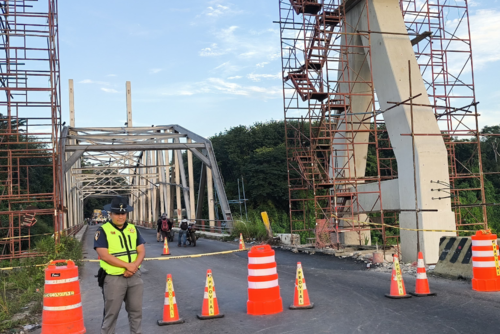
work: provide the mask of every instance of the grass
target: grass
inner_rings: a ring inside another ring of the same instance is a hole
[[[267,240],[268,236],[265,226],[262,219],[260,210],[248,210],[248,219],[245,217],[240,217],[236,219],[233,225],[233,231],[231,237],[236,239],[241,233],[246,240],[250,239],[258,241],[262,241]],[[268,209],[267,211],[271,223],[271,227],[273,234],[282,233],[290,233],[289,219],[287,215],[272,209]]]
[[[55,245],[54,239],[50,237],[45,237],[36,242],[35,247],[36,251],[45,254],[44,256],[11,261],[6,261],[0,262],[0,267],[22,266],[23,268],[6,271],[0,271],[0,331],[4,331],[29,322],[38,322],[42,307],[44,280],[44,267],[34,267],[34,265],[47,263],[52,260],[63,259],[72,259],[81,269],[83,255],[81,243],[71,237],[62,237],[59,244]],[[30,309],[30,317],[13,322],[12,318],[15,314],[21,312],[32,302],[35,306]]]

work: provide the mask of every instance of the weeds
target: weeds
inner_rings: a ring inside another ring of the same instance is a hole
[[[50,237],[45,237],[36,242],[35,247],[36,251],[44,254],[44,256],[11,261],[6,261],[0,262],[0,267],[22,266],[23,268],[6,271],[0,271],[0,331],[4,331],[12,328],[30,319],[13,321],[12,317],[32,302],[35,306],[30,311],[31,316],[41,312],[43,295],[44,279],[44,267],[34,267],[33,265],[47,263],[52,260],[63,259],[72,259],[75,263],[81,267],[83,255],[81,243],[71,237],[62,237],[59,244],[56,246],[54,240]]]

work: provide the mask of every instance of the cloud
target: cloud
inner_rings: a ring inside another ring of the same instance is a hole
[[[230,8],[227,6],[225,6],[218,4],[217,5],[212,7],[213,6],[208,7],[206,11],[205,10],[205,15],[213,17],[217,17],[222,15],[230,11]]]
[[[115,77],[118,75],[114,74],[109,74],[105,76],[109,77]]]
[[[219,50],[217,43],[214,43],[210,46],[212,47],[202,48],[204,49],[200,50],[199,55],[203,57],[217,56],[222,55],[225,53],[223,50]]]
[[[111,88],[101,87],[101,90],[107,93],[118,93],[118,91],[114,89]]]
[[[218,94],[238,96],[242,96],[250,98],[264,99],[264,100],[281,97],[282,91],[281,87],[265,87],[250,85],[243,85],[232,82],[229,82],[220,78],[209,78],[201,82],[180,84],[169,88],[160,90],[153,93],[162,96],[189,96],[201,94]]]
[[[500,60],[500,34],[500,20],[497,19],[500,15],[500,10],[490,9],[482,9],[476,11],[470,18],[473,56],[474,66],[479,68],[482,67],[488,63],[495,62]]]
[[[233,25],[226,28],[220,29],[214,32],[214,35],[217,40],[217,46],[227,54],[232,54],[243,59],[255,59],[260,60],[260,64],[265,65],[271,61],[280,57],[279,31],[274,29],[254,30],[250,30],[240,29],[240,26]]]
[[[277,74],[248,74],[247,77],[249,79],[256,82],[260,81],[262,79],[279,79],[282,77],[282,73],[281,72]]]
[[[268,62],[262,62],[257,64],[256,63],[256,67],[262,68],[266,65],[270,63]]]
[[[228,77],[229,80],[237,79],[241,79],[243,77],[241,76],[231,76],[233,77]]]
[[[162,71],[164,70],[160,68],[154,68],[149,70],[149,74],[156,74],[161,72]]]

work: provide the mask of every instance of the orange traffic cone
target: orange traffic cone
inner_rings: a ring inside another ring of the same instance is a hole
[[[314,303],[311,303],[309,297],[306,284],[305,279],[302,268],[301,262],[297,262],[296,278],[295,287],[294,300],[293,304],[288,308],[293,309],[310,309],[314,307]]]
[[[429,287],[428,279],[426,273],[425,265],[422,252],[418,253],[417,271],[416,288],[415,293],[410,293],[411,295],[419,297],[428,296],[434,296],[437,294],[435,293],[431,293]]]
[[[244,250],[245,248],[245,244],[241,233],[240,232],[239,248],[240,250]]]
[[[57,260],[51,262],[45,270],[45,286],[43,300],[42,327],[41,334],[49,334],[56,333],[65,334],[69,333],[74,334],[81,334],[86,333],[84,323],[78,272],[78,267],[70,260]],[[57,263],[66,263],[66,266],[56,266]]]
[[[162,256],[164,256],[171,255],[169,250],[167,238],[164,238],[164,244]]]
[[[166,283],[166,290],[165,294],[164,303],[163,319],[156,322],[160,326],[184,323],[184,320],[181,318],[179,318],[178,310],[176,302],[175,293],[172,279],[171,274],[167,274]]]
[[[390,294],[385,294],[386,297],[395,299],[402,298],[411,298],[411,295],[408,295],[406,292],[402,276],[399,262],[397,253],[393,258],[393,269],[392,273],[391,280]]]
[[[221,318],[225,315],[220,313],[217,300],[212,272],[209,268],[207,271],[205,291],[204,294],[204,298],[202,306],[202,311],[200,315],[197,315],[198,318],[202,320],[217,318]]]

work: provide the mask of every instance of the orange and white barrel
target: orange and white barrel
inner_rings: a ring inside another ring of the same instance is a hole
[[[78,273],[78,267],[70,260],[58,260],[51,262],[45,270],[45,284],[43,300],[42,329],[42,334],[82,334],[87,332],[84,326],[83,314]],[[56,266],[56,263],[66,263],[66,266]]]
[[[489,230],[476,231],[476,235],[471,237],[472,241],[472,262],[473,270],[472,289],[476,291],[483,291],[487,292],[500,291],[500,273],[499,252],[499,248],[497,244],[497,236]]]
[[[278,281],[277,266],[275,259],[275,252],[269,245],[253,246],[248,254],[248,290],[247,313],[253,315],[275,314],[283,311],[282,300],[280,296],[280,290]]]

